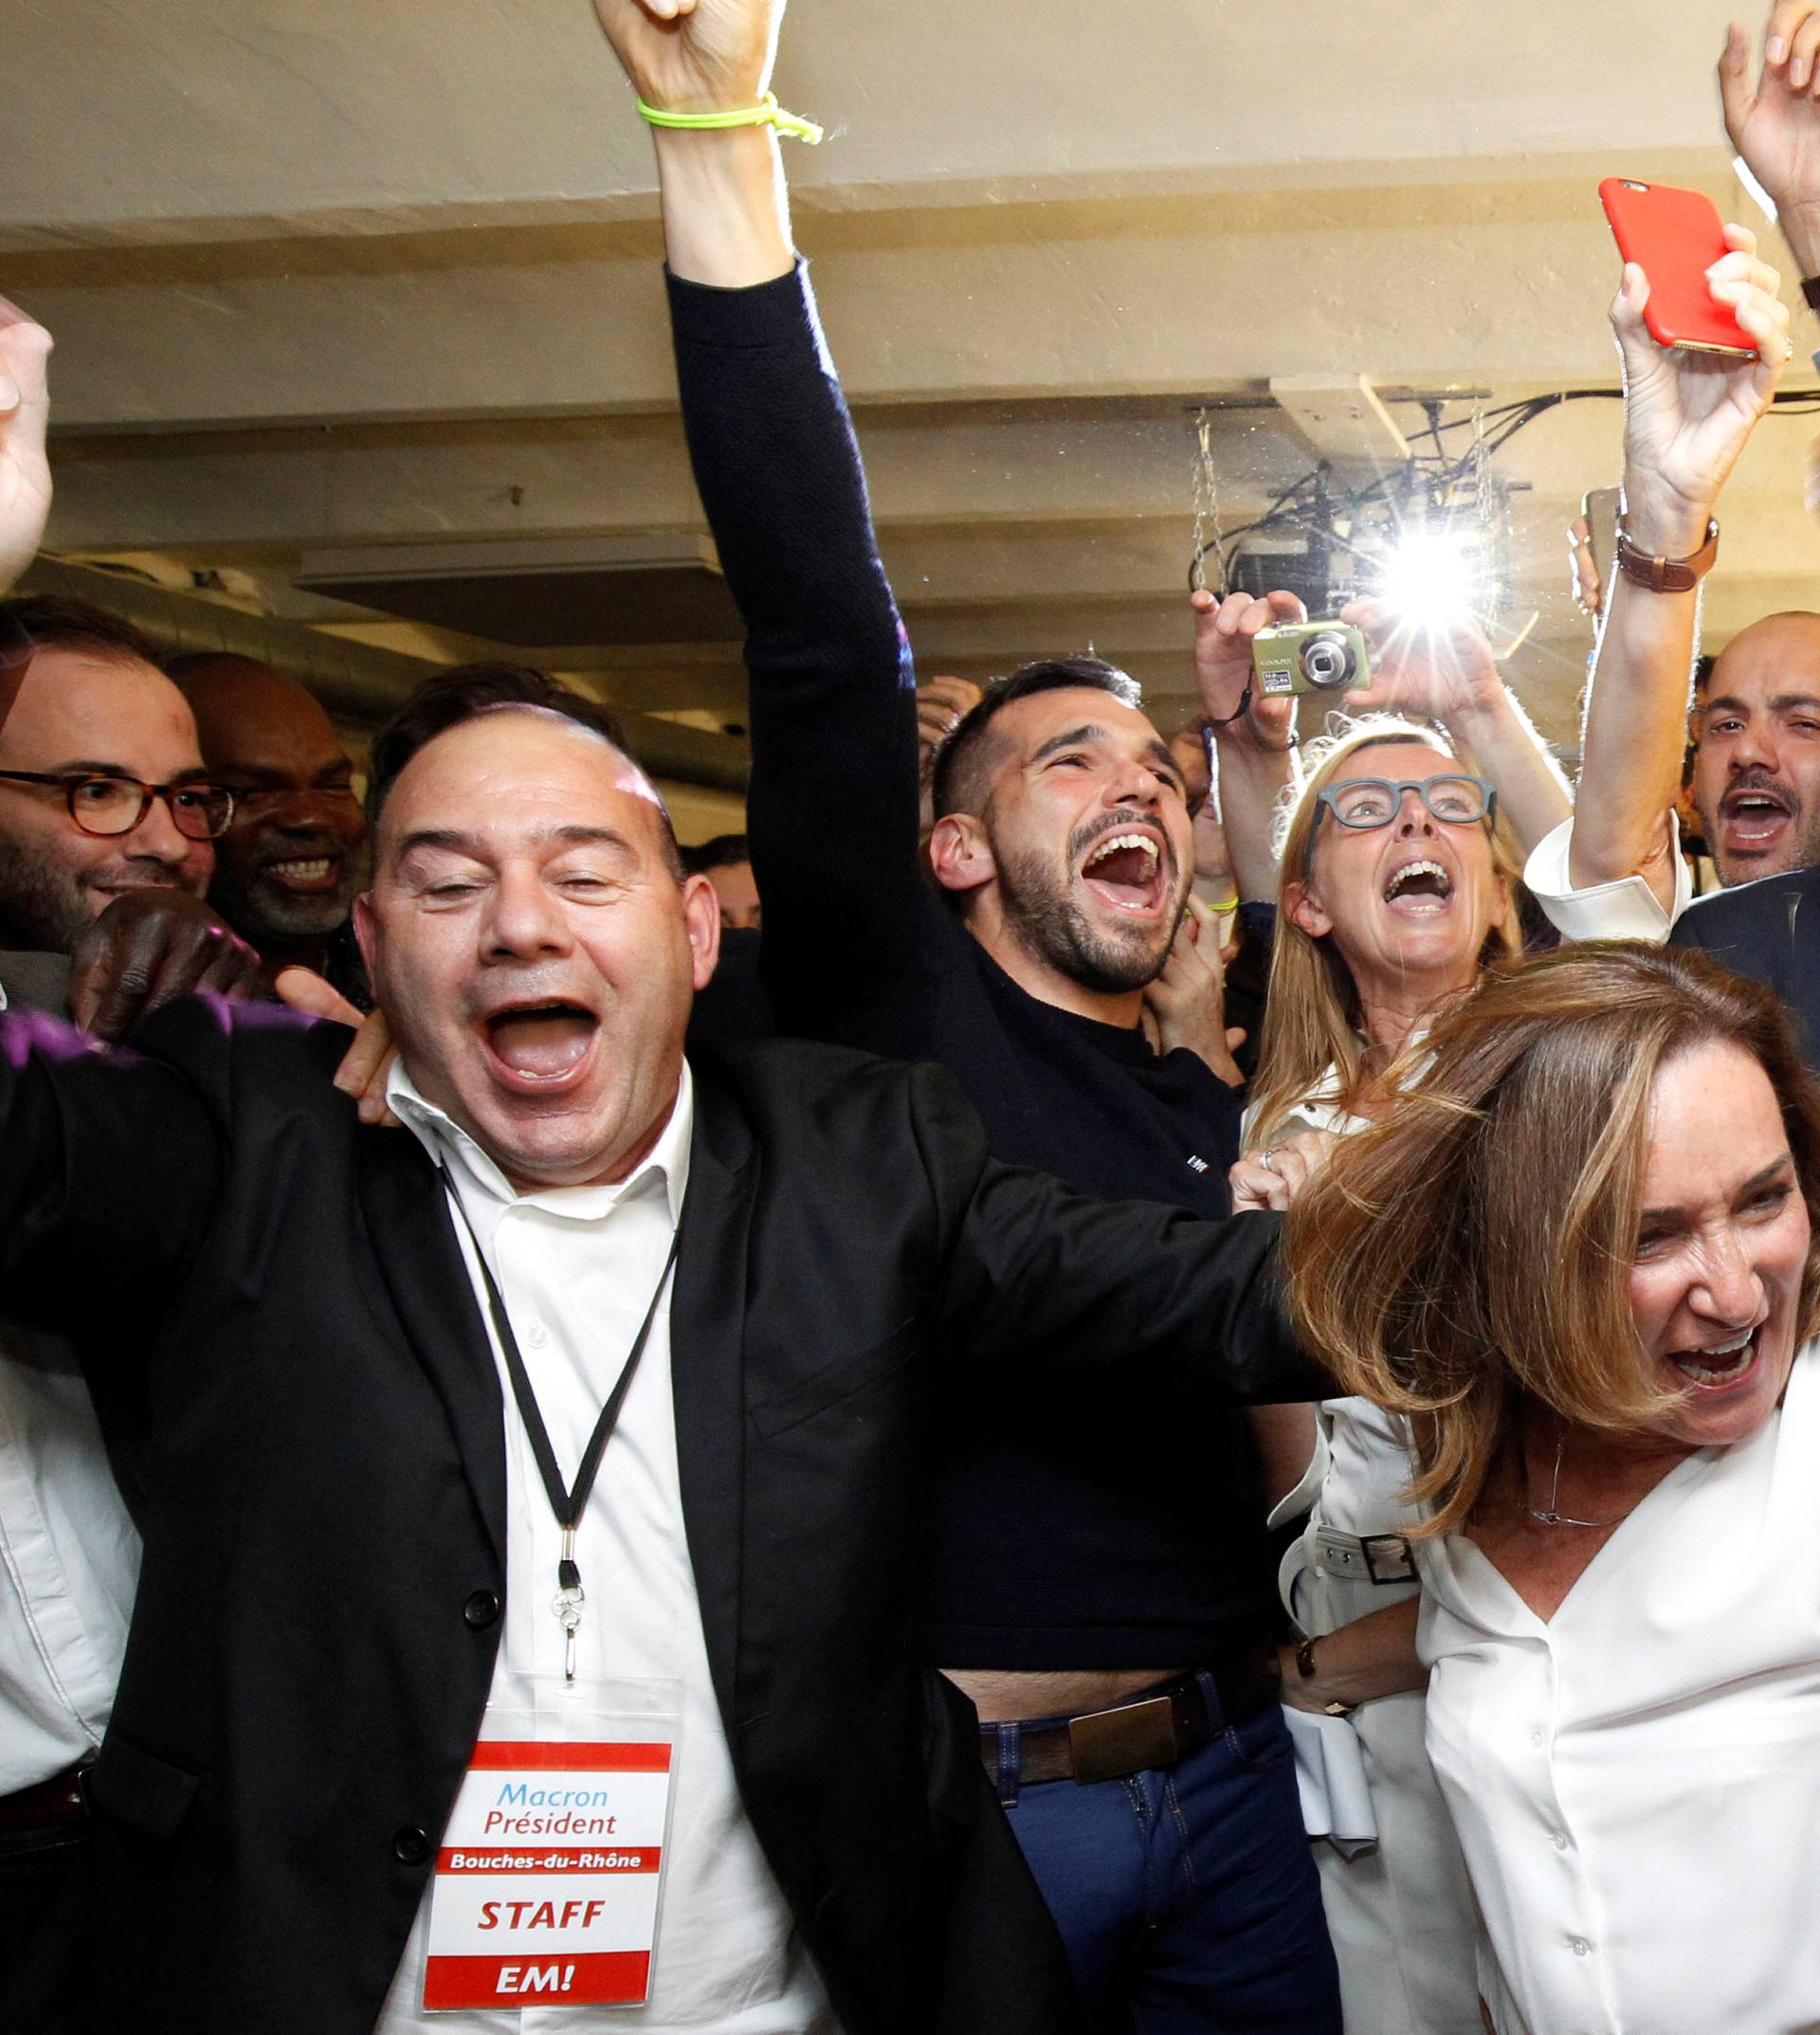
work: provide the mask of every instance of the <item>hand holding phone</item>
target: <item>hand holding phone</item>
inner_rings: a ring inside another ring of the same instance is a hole
[[[1634,545],[1665,557],[1690,557],[1704,543],[1716,499],[1757,420],[1767,408],[1789,354],[1789,308],[1780,300],[1777,272],[1757,257],[1755,235],[1736,225],[1720,229],[1726,251],[1704,281],[1709,300],[1732,310],[1745,347],[1722,351],[1680,343],[1677,323],[1650,315],[1655,306],[1654,276],[1639,263],[1628,263],[1610,315],[1624,364],[1625,443],[1623,478],[1626,531]]]
[[[1712,300],[1706,272],[1730,251],[1717,208],[1702,192],[1613,176],[1599,184],[1600,199],[1625,263],[1640,265],[1648,281],[1649,296],[1644,316],[1648,332],[1660,346],[1747,358],[1758,350],[1729,307]]]

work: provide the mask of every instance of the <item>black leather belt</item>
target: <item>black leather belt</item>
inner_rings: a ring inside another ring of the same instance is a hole
[[[0,1798],[0,1841],[50,1829],[58,1826],[86,1823],[88,1815],[84,1788],[87,1766],[80,1765],[30,1787]]]
[[[1280,1683],[1274,1650],[1262,1650],[1202,1671],[1213,1681],[1219,1703],[1219,1716],[1211,1715],[1198,1674],[1191,1672],[1101,1711],[1016,1727],[1017,1780],[1028,1785],[1070,1778],[1083,1785],[1173,1765],[1205,1746],[1227,1725],[1242,1722],[1279,1697]],[[996,1783],[1006,1777],[1001,1764],[1002,1726],[984,1723],[980,1728],[980,1757]]]

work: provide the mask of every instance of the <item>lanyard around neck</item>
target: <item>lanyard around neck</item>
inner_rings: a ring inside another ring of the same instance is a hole
[[[549,1504],[562,1534],[557,1592],[552,1607],[567,1636],[565,1679],[574,1681],[575,1633],[585,1597],[573,1554],[575,1533],[596,1480],[599,1466],[649,1337],[661,1299],[676,1263],[680,1242],[680,1224],[672,1238],[666,1259],[620,1375],[600,1409],[573,1484],[565,1483],[500,1291],[446,1159],[438,1161],[446,1191],[470,1237],[485,1290],[491,1319]]]

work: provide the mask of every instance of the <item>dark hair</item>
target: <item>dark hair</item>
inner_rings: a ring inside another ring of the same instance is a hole
[[[992,721],[1006,708],[1023,699],[1056,690],[1084,688],[1105,692],[1130,708],[1142,709],[1141,688],[1127,674],[1097,658],[1082,655],[1034,661],[987,683],[978,703],[961,719],[937,754],[931,783],[933,809],[937,819],[956,811],[975,812],[984,802],[986,782],[996,763],[996,745],[988,740]]]
[[[36,594],[0,601],[0,658],[12,662],[9,652],[51,647],[77,650],[117,661],[134,660],[155,664],[157,651],[134,625],[84,601]]]
[[[599,736],[634,762],[620,719],[612,709],[564,685],[544,672],[504,662],[479,662],[442,669],[422,681],[376,732],[371,747],[367,806],[369,832],[375,835],[382,809],[399,776],[417,754],[442,734],[499,708],[526,707],[555,714]],[[660,799],[657,806],[666,863],[680,881],[683,872],[669,814]]]
[[[703,874],[715,868],[733,866],[750,862],[748,840],[744,833],[726,833],[712,838],[706,842],[680,849],[683,866],[689,874]]]

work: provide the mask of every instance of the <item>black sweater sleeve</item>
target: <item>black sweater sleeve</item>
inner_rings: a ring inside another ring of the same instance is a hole
[[[747,828],[764,915],[763,969],[783,1030],[826,1030],[834,1005],[868,1001],[927,959],[932,918],[945,930],[947,918],[924,886],[918,862],[918,751],[911,652],[875,542],[861,461],[803,264],[787,277],[747,289],[721,289],[667,278],[682,405],[693,468],[726,577],[746,624],[753,760]]]

